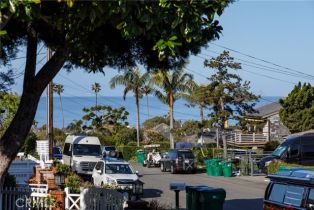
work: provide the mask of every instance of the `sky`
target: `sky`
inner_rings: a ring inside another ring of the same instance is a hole
[[[251,90],[256,94],[264,96],[286,96],[298,81],[313,83],[314,73],[313,69],[314,63],[314,1],[237,1],[228,7],[221,16],[217,18],[224,29],[220,39],[212,42],[197,56],[191,56],[187,68],[187,72],[194,75],[194,80],[199,83],[206,83],[207,79],[214,71],[210,69],[204,69],[203,64],[205,58],[210,58],[217,55],[227,48],[236,61],[242,63],[242,69],[237,72],[243,79],[251,82]],[[55,77],[54,82],[63,84],[65,90],[62,96],[93,96],[91,89],[92,84],[96,82],[100,83],[102,87],[100,94],[104,96],[121,96],[123,92],[121,87],[112,90],[109,86],[109,82],[112,77],[117,74],[117,70],[106,68],[105,75],[99,73],[95,74],[89,74],[80,69],[77,69],[68,74],[64,69]],[[22,87],[22,76],[17,79],[15,84],[12,89],[14,92],[21,93]],[[45,63],[45,48],[43,48],[38,59],[38,68]],[[14,67],[19,69],[24,63],[24,59],[19,59],[13,62]],[[25,56],[25,50],[22,50],[19,56]]]

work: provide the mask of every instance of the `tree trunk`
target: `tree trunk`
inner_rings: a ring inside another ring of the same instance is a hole
[[[61,111],[62,115],[62,130],[64,130],[64,115],[62,103],[61,94],[59,94],[60,104]]]
[[[35,44],[30,37],[28,40],[26,64],[24,78],[23,90],[18,109],[11,123],[0,140],[0,183],[2,185],[9,166],[17,154],[24,143],[34,120],[37,108],[40,97],[48,83],[52,80],[62,67],[65,61],[66,52],[65,49],[59,49],[45,65],[41,69],[35,76],[36,68],[36,60],[37,38]],[[36,45],[32,46],[29,45]]]
[[[139,148],[140,138],[140,120],[139,105],[139,98],[137,94],[136,96],[136,103],[137,119],[137,145]]]
[[[149,111],[149,102],[148,95],[146,95],[147,109],[147,119],[149,119],[149,114],[150,116]]]
[[[205,121],[204,120],[204,117],[203,106],[200,105],[199,107],[200,113],[201,122]]]
[[[227,158],[227,151],[226,136],[224,132],[222,134],[223,143],[224,157],[225,161]]]
[[[173,127],[174,122],[173,111],[173,95],[170,95],[169,111],[170,121],[170,145],[171,149],[174,149],[174,138],[172,132],[174,125]]]

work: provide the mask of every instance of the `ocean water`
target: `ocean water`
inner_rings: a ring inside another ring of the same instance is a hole
[[[95,97],[62,97],[62,102],[64,114],[65,127],[74,120],[80,120],[85,113],[81,110],[85,107],[90,107],[95,105]],[[147,104],[147,98],[143,97],[140,101],[140,119],[141,123],[150,118],[156,116],[160,116],[167,115],[168,111],[168,106],[159,101],[156,97],[150,96],[148,98],[148,107]],[[125,101],[121,96],[111,97],[100,96],[98,99],[98,105],[109,105],[115,108],[124,106],[129,113],[128,121],[131,127],[136,125],[136,106],[134,97],[127,97]],[[186,106],[186,102],[183,100],[179,100],[175,102],[174,109],[174,116],[175,120],[180,120],[184,121],[189,120],[196,120],[200,119],[199,110],[197,107],[190,107]],[[46,123],[47,119],[47,114],[46,97],[42,97],[39,103],[35,119],[38,123],[38,126],[41,126]],[[60,101],[58,96],[54,96],[54,109],[53,113],[54,119],[54,127],[62,128],[62,116],[60,106]],[[273,102],[277,102],[280,97],[274,96],[269,96],[265,97],[262,97],[255,107],[259,107]],[[205,110],[205,114],[209,114],[209,110]]]

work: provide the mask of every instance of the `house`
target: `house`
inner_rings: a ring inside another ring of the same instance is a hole
[[[288,128],[282,123],[280,119],[279,112],[282,107],[279,103],[275,102],[268,104],[260,107],[256,109],[257,113],[250,114],[245,116],[244,119],[247,129],[248,132],[261,133],[265,136],[266,136],[267,140],[276,140],[281,141],[287,136],[291,134]]]

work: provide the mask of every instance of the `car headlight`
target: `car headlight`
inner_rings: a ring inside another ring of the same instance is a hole
[[[266,161],[265,163],[265,167],[269,166],[269,164],[273,161]]]
[[[117,184],[116,180],[112,179],[108,177],[107,176],[106,180],[109,185],[116,185]]]

